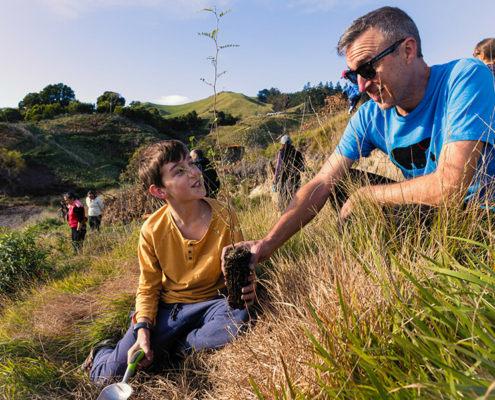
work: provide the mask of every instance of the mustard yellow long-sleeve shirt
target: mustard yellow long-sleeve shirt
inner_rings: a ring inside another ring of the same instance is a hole
[[[136,312],[132,318],[136,324],[138,317],[147,317],[154,323],[158,308],[159,301],[166,303],[195,303],[209,300],[218,294],[218,290],[225,289],[224,277],[221,268],[221,255],[223,247],[232,244],[229,226],[229,214],[226,205],[213,199],[205,198],[212,208],[212,218],[209,228],[203,238],[199,241],[185,239],[176,225],[167,204],[150,216],[141,229],[138,250],[141,274],[136,299]],[[231,209],[235,242],[243,241],[243,237],[235,211]]]

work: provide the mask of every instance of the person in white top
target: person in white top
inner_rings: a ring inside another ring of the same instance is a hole
[[[104,204],[102,200],[97,196],[96,191],[90,190],[87,195],[86,203],[88,208],[89,225],[91,230],[100,230],[100,226],[102,217],[102,211],[104,208]]]

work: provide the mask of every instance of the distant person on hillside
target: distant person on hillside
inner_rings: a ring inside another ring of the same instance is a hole
[[[67,217],[67,210],[68,212],[67,204],[62,200],[61,202],[60,200],[60,205],[58,210],[60,211],[61,215],[62,222],[65,222]]]
[[[71,236],[75,250],[79,250],[82,246],[86,233],[86,221],[85,210],[83,204],[79,200],[77,196],[72,192],[68,192],[64,194],[64,200],[68,206],[68,222],[71,229]]]
[[[297,190],[299,189],[301,180],[301,174],[305,169],[304,159],[301,153],[292,146],[292,140],[288,135],[284,135],[281,140],[282,147],[277,158],[277,162],[273,184],[274,184],[274,192],[278,186],[278,210],[282,212],[293,198]]]
[[[96,229],[99,233],[102,217],[102,212],[104,208],[104,204],[102,200],[98,197],[96,191],[90,190],[87,195],[86,202],[88,209],[88,213],[90,229],[94,231]]]
[[[419,33],[415,23],[405,12],[395,7],[382,7],[354,20],[341,36],[336,51],[345,57],[349,69],[345,74],[346,79],[359,86],[360,93],[367,93],[371,98],[350,119],[337,147],[313,179],[300,189],[277,223],[263,239],[242,243],[253,253],[250,268],[254,269],[257,262],[265,261],[292,236],[310,222],[329,200],[336,197],[335,192],[338,185],[347,176],[367,183],[351,193],[353,185],[345,185],[346,196],[338,207],[340,224],[346,222],[359,208],[361,204],[373,204],[381,207],[391,221],[405,221],[410,217],[427,228],[440,207],[447,207],[454,213],[473,208],[492,208],[495,201],[494,187],[495,173],[495,140],[494,127],[495,91],[490,70],[473,58],[456,60],[442,65],[428,66],[423,57]],[[375,148],[387,154],[393,164],[400,169],[405,179],[400,182],[374,182],[365,172],[350,168],[355,161],[368,156]]]
[[[234,210],[214,199],[206,198],[201,173],[194,163],[186,146],[181,141],[171,140],[154,143],[141,153],[139,164],[139,175],[142,182],[153,196],[168,203],[150,216],[141,228],[138,247],[140,270],[139,285],[136,296],[136,311],[132,314],[130,327],[124,337],[116,345],[110,338],[95,345],[81,368],[89,373],[92,381],[98,384],[104,384],[113,379],[122,379],[130,359],[139,348],[145,351],[145,357],[139,364],[144,368],[152,363],[159,366],[162,358],[167,356],[173,359],[183,351],[188,353],[223,347],[242,332],[252,318],[256,284],[254,275],[249,276],[249,285],[242,289],[246,308],[233,310],[228,305],[225,281],[221,266],[221,249],[232,241],[231,231],[235,242],[241,241],[243,237]]]
[[[217,172],[212,164],[208,158],[204,157],[201,149],[194,149],[190,153],[194,163],[201,172],[204,180],[206,192],[206,197],[212,198],[216,198],[218,192],[220,188],[220,183]]]
[[[495,77],[495,38],[488,38],[483,40],[477,44],[474,51],[473,56],[481,61],[486,64],[491,71]]]
[[[355,109],[355,108],[361,97],[361,93],[359,89],[358,85],[351,82],[349,82],[349,84],[343,89],[342,93],[347,93],[349,100],[348,115],[352,114],[352,113]],[[342,74],[342,75],[341,79],[345,77],[345,73],[349,70],[345,70]]]

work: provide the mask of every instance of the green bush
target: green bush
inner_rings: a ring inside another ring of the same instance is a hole
[[[35,227],[40,229],[41,230],[49,230],[53,228],[56,228],[60,226],[64,225],[60,218],[46,218],[46,219],[42,221],[35,225]]]
[[[12,293],[24,286],[41,279],[52,268],[47,260],[49,252],[48,248],[44,247],[39,243],[40,229],[31,227],[21,231],[12,231],[0,230],[0,293]]]

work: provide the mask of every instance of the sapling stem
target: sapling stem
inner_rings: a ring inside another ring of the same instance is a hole
[[[233,44],[219,46],[218,42],[219,22],[222,17],[232,10],[230,9],[219,14],[218,15],[216,7],[199,10],[202,11],[207,11],[214,14],[216,21],[216,28],[212,33],[203,32],[197,34],[208,37],[213,40],[215,47],[215,55],[207,58],[213,62],[214,70],[214,76],[213,83],[208,83],[203,77],[202,81],[211,86],[212,86],[214,94],[213,103],[213,122],[216,133],[216,140],[220,155],[220,163],[221,169],[220,174],[222,177],[224,187],[227,182],[225,175],[225,166],[223,150],[220,141],[217,116],[216,111],[217,93],[216,89],[217,79],[227,71],[224,71],[218,74],[218,55],[220,50],[227,47],[238,47],[238,45],[231,45]],[[230,235],[230,240],[233,247],[235,248],[235,239],[234,222],[231,210],[230,190],[226,190],[225,196],[227,203],[227,207],[229,222],[228,220]],[[213,150],[213,159],[215,163],[215,153]]]

